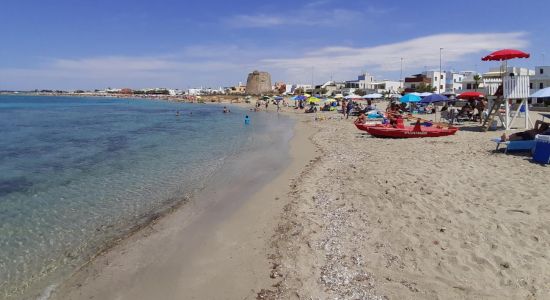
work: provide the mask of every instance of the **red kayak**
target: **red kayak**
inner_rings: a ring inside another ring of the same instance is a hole
[[[386,124],[370,125],[355,123],[356,127],[361,130],[366,131],[371,135],[375,137],[386,138],[411,138],[434,137],[439,137],[443,136],[454,135],[458,130],[458,128],[454,127],[445,128],[432,126],[428,127],[417,124],[414,126],[406,126],[402,125],[402,123],[395,127]]]

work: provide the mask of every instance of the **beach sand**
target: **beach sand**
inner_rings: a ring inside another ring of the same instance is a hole
[[[547,187],[550,169],[530,162],[528,156],[494,153],[495,145],[488,139],[500,136],[501,132],[480,133],[465,129],[454,136],[431,139],[375,139],[355,129],[352,120],[340,120],[340,116],[330,112],[328,120],[314,121],[312,115],[299,114],[296,134],[291,143],[292,162],[280,175],[235,207],[209,207],[199,214],[189,215],[189,209],[179,210],[125,241],[84,268],[57,290],[54,299],[543,299],[550,299],[550,205]],[[224,197],[228,195],[213,194],[209,197]]]
[[[501,132],[473,132],[467,128],[454,136],[430,139],[376,139],[355,129],[350,120],[325,120],[311,123],[320,131],[312,139],[323,155],[306,170],[291,192],[292,200],[284,210],[283,217],[273,241],[277,250],[273,260],[280,282],[274,287],[263,291],[264,298],[295,299],[550,299],[550,199],[548,187],[550,168],[530,162],[529,156],[494,153],[495,144],[488,139],[500,136]]]
[[[277,281],[268,276],[272,266],[267,257],[271,254],[270,241],[275,232],[283,206],[288,203],[289,182],[298,174],[315,154],[316,150],[309,139],[315,129],[300,122],[295,127],[295,134],[290,143],[290,160],[289,165],[281,168],[281,172],[267,184],[262,178],[273,172],[274,167],[265,165],[254,174],[245,169],[240,171],[246,173],[236,184],[231,178],[226,183],[204,192],[193,202],[152,224],[95,259],[56,289],[50,299],[254,299],[261,288],[273,285]],[[257,189],[243,199],[243,185]],[[211,203],[204,207],[198,207],[199,203]],[[262,163],[266,160],[248,162],[254,164]]]

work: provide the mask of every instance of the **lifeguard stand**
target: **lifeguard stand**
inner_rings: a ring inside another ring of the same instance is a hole
[[[511,125],[519,114],[523,105],[525,116],[525,128],[527,129],[533,126],[529,116],[528,98],[529,96],[529,72],[527,69],[515,68],[511,68],[511,72],[506,74],[500,79],[491,79],[487,81],[484,80],[485,94],[494,96],[488,96],[489,104],[489,110],[488,115],[482,126],[483,130],[487,130],[492,124],[495,117],[498,117],[501,123],[501,127],[507,130],[511,129]],[[512,116],[510,109],[510,100],[522,100],[516,111]],[[505,110],[505,114],[503,117],[500,111],[501,104],[504,104]]]

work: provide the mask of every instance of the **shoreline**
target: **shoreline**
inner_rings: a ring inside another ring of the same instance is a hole
[[[210,202],[217,202],[209,207],[191,208],[186,205],[161,218],[156,220],[101,254],[62,283],[52,294],[51,299],[82,299],[97,295],[103,298],[128,297],[128,299],[159,297],[166,299],[179,298],[174,288],[188,296],[194,291],[197,298],[204,298],[205,292],[210,293],[212,298],[226,297],[227,293],[233,293],[237,296],[253,297],[263,286],[271,284],[268,275],[271,268],[266,257],[269,255],[268,240],[271,234],[264,234],[274,228],[285,200],[288,183],[301,169],[314,148],[307,145],[312,128],[307,127],[299,118],[290,116],[294,121],[295,133],[289,143],[290,162],[277,173],[276,177],[266,182],[260,182],[252,177],[248,179],[255,188],[243,199],[238,200],[236,204],[227,206],[221,205],[212,198],[228,198],[219,194],[226,193],[230,197],[240,191],[223,191],[217,188],[197,197],[210,197]],[[164,282],[171,281],[170,293],[163,295],[163,291],[149,286],[151,282],[144,273],[161,274],[172,273]],[[200,284],[210,285],[213,280],[217,280],[222,287],[228,278],[218,278],[226,273],[235,273],[236,269],[241,275],[237,278],[233,277],[233,283],[243,288],[228,288],[212,289]],[[158,255],[159,251],[167,255],[172,262],[165,262],[164,268],[160,268],[158,262],[151,258],[151,254]],[[198,266],[196,260],[205,264],[205,252],[209,252],[208,260],[216,265],[207,272],[203,265]],[[160,244],[170,244],[173,246],[158,248]],[[238,244],[248,244],[250,248],[244,249]],[[147,292],[134,290],[143,288],[148,285]],[[183,253],[174,253],[174,250],[183,248]],[[138,287],[134,286],[135,281],[143,282]],[[217,246],[207,247],[208,242]],[[233,253],[228,261],[227,253]],[[199,198],[194,204],[201,202]],[[223,236],[231,236],[230,240]],[[255,290],[253,294],[249,287]],[[257,238],[251,239],[254,234]],[[258,268],[253,272],[248,271]]]

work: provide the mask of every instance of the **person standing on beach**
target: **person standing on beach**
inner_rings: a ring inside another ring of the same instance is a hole
[[[269,102],[267,99],[265,102],[265,108],[267,112],[268,109]]]
[[[341,104],[342,111],[342,113],[345,117],[346,115],[346,100],[342,100],[342,106]]]

